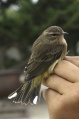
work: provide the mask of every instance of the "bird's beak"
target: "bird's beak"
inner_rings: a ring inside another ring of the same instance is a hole
[[[67,32],[63,32],[62,35],[64,35],[69,34]]]

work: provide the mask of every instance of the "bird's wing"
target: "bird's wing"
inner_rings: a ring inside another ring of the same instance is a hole
[[[62,51],[64,46],[62,45],[56,44],[58,43],[55,43],[51,44],[45,44],[45,47],[44,45],[40,45],[40,46],[37,51],[36,49],[32,54],[27,65],[27,68],[25,69],[26,73],[26,78],[27,76],[26,80],[29,80],[35,77],[44,73],[50,66],[51,65],[53,64],[55,60],[59,59],[62,53]]]

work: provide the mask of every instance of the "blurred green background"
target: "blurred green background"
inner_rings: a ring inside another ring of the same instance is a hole
[[[37,0],[1,0],[0,7],[0,69],[5,69],[14,68],[18,67],[26,63],[31,51],[31,46],[36,38],[48,27],[52,25],[57,25],[63,28],[64,30],[70,34],[65,37],[67,39],[68,45],[68,50],[70,50],[69,55],[79,55],[79,47],[78,49],[79,43],[79,0]]]
[[[7,96],[15,90],[20,86],[24,79],[24,75],[23,73],[24,67],[27,63],[29,57],[31,53],[31,47],[33,43],[40,34],[48,27],[55,25],[57,25],[63,28],[63,30],[69,33],[65,38],[67,40],[68,44],[69,55],[79,55],[79,0],[0,0],[0,118],[2,119],[6,118],[17,119],[19,118],[24,119],[23,117],[25,117],[25,119],[48,119],[48,112],[45,104],[42,100],[42,98],[38,105],[34,107],[28,106],[24,106],[17,104],[12,103],[12,101],[8,100],[7,101]]]

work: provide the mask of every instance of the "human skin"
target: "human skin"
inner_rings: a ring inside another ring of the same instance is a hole
[[[58,64],[57,65],[54,70],[54,74],[49,77],[48,79],[43,81],[43,84],[49,88],[44,91],[43,92],[43,96],[46,102],[48,109],[49,115],[49,119],[79,119],[79,57],[72,57],[66,56],[68,57],[64,57],[66,58]]]

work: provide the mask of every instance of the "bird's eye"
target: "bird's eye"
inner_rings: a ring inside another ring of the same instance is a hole
[[[59,35],[54,33],[50,35],[53,37],[55,37]]]
[[[52,36],[57,36],[57,34],[52,34]]]

